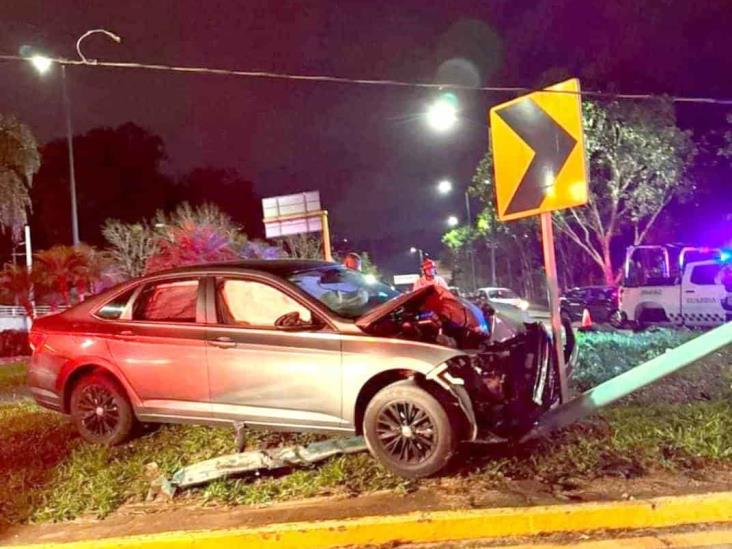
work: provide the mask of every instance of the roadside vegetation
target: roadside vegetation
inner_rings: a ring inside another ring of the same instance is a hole
[[[449,481],[467,489],[477,486],[497,489],[510,480],[537,479],[549,485],[606,477],[641,477],[659,470],[694,476],[732,468],[732,345],[687,370],[637,394],[588,421],[576,425],[549,439],[520,447],[494,446],[468,448]],[[95,447],[82,442],[67,419],[27,402],[0,407],[0,501],[0,523],[63,521],[85,515],[104,517],[126,503],[145,501],[152,482],[161,474],[170,476],[182,466],[234,451],[232,430],[189,426],[163,426],[145,433],[124,446],[113,448]],[[422,487],[438,486],[448,478],[412,482],[393,476],[366,453],[334,458],[317,467],[218,481],[177,495],[185,502],[251,505],[337,494],[355,495],[376,490],[394,490],[400,494]],[[593,333],[581,335],[582,358],[575,374],[578,389],[600,382],[694,336],[694,333],[660,331],[633,335]],[[264,432],[248,432],[247,449],[275,447],[284,444],[306,444],[317,439],[311,435],[286,435]],[[24,364],[0,365],[0,393],[24,383]]]

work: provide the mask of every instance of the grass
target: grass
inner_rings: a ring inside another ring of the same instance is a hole
[[[545,482],[560,482],[564,479],[613,476],[638,477],[659,468],[677,472],[706,471],[732,466],[732,345],[694,367],[653,387],[642,399],[607,409],[598,417],[565,430],[552,439],[520,447],[472,448],[458,466],[452,480],[461,490],[500,485],[507,479],[541,479]],[[59,521],[86,515],[104,517],[125,503],[144,501],[153,477],[160,473],[170,476],[182,466],[234,451],[232,430],[189,426],[163,426],[114,449],[83,444],[66,418],[24,402],[0,409],[0,522]],[[355,494],[384,489],[406,492],[418,486],[436,486],[442,480],[406,481],[385,471],[367,453],[334,458],[317,467],[295,470],[291,472],[216,481],[184,493],[179,497],[200,503],[261,504],[333,494]],[[589,349],[576,371],[581,380],[598,379],[619,367],[640,362],[639,358],[673,345],[677,336],[665,334],[643,334],[645,344],[628,343],[605,334],[584,334],[581,340],[582,350]],[[309,443],[316,438],[311,435],[285,435],[262,432],[248,432],[247,448]],[[611,365],[599,365],[596,357],[606,357]],[[150,463],[156,463],[154,475],[147,472]],[[17,365],[14,379],[23,378]],[[635,358],[626,356],[637,351]]]
[[[0,364],[0,393],[8,393],[14,390],[25,386],[27,369],[26,368],[26,362],[15,362],[17,363]]]

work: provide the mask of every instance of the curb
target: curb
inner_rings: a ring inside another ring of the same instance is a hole
[[[693,548],[698,549],[706,547],[719,549],[732,547],[732,530],[727,529],[702,532],[694,532],[663,534],[659,534],[651,536],[629,537],[559,544],[545,543],[504,546],[500,549],[684,549]]]
[[[526,536],[565,532],[656,528],[705,523],[732,522],[732,491],[707,494],[632,501],[457,511],[447,511],[314,522],[286,523],[257,528],[210,531],[186,531],[75,542],[13,546],[18,549],[106,549],[206,549],[234,547],[240,548],[285,549],[331,548],[350,545],[375,545],[399,542],[423,543]]]

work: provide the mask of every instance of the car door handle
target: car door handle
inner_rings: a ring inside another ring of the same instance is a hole
[[[134,332],[131,330],[123,330],[117,333],[119,334],[116,335],[123,337],[127,337],[134,336]]]
[[[237,346],[237,343],[228,337],[219,337],[207,342],[212,346],[225,349],[229,348],[233,348]]]
[[[695,291],[693,290],[685,290],[685,293],[695,293]]]

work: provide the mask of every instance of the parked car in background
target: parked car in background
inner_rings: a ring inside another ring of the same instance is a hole
[[[464,293],[462,289],[456,286],[449,286],[448,288],[452,294],[453,293],[456,296],[461,297],[465,297]]]
[[[560,310],[562,315],[573,321],[581,321],[584,310],[588,311],[593,322],[604,323],[614,322],[619,306],[618,289],[610,286],[589,286],[572,288],[560,297]]]
[[[484,436],[519,437],[532,427],[539,416],[559,402],[558,373],[549,333],[541,323],[523,321],[497,312],[485,319],[480,315],[469,329],[436,313],[443,302],[435,285],[404,294],[335,263],[298,260],[270,260],[187,267],[126,282],[59,314],[37,319],[30,333],[31,357],[28,381],[33,396],[40,405],[70,415],[81,435],[88,441],[112,446],[129,439],[137,422],[193,423],[227,425],[242,422],[251,428],[363,435],[372,454],[394,473],[413,478],[434,474],[446,466],[462,441],[473,441]],[[574,338],[568,338],[564,356],[571,366],[575,356]],[[460,308],[460,299],[450,299],[451,311]]]
[[[486,300],[490,303],[497,303],[511,305],[525,311],[529,309],[529,302],[522,298],[511,289],[499,287],[486,287],[482,288],[479,288],[476,293],[476,298]]]

